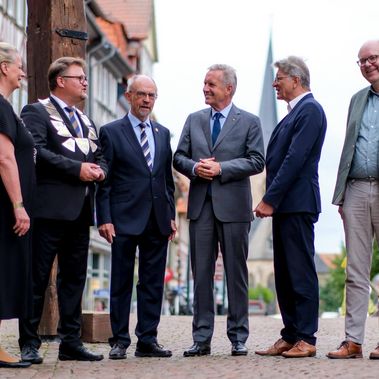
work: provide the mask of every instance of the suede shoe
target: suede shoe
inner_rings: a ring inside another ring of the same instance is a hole
[[[376,360],[379,359],[379,345],[370,353],[369,358],[370,359]]]
[[[59,352],[58,359],[62,361],[74,360],[79,361],[99,361],[103,359],[104,358],[102,354],[97,354],[93,353],[86,348],[82,345],[81,345],[74,347],[70,347],[62,346],[62,344],[59,348]]]
[[[148,344],[137,342],[137,344],[135,354],[136,357],[156,357],[167,358],[172,356],[172,352],[169,350],[164,349],[162,345],[160,345],[156,342]]]
[[[243,342],[235,342],[233,343],[232,344],[231,355],[234,356],[245,356],[248,354],[248,350],[247,348]]]
[[[38,350],[35,346],[28,344],[27,344],[22,347],[21,352],[21,360],[24,362],[29,362],[32,364],[41,364],[43,361],[42,357],[39,355],[39,351]]]
[[[271,346],[266,350],[255,351],[256,354],[263,356],[281,356],[283,352],[290,350],[293,346],[293,344],[287,342],[281,338],[280,338]]]
[[[358,358],[362,358],[362,346],[351,341],[346,341],[345,339],[340,345],[337,350],[329,352],[329,353],[325,355],[329,358],[334,359],[343,359]],[[378,352],[379,354],[379,349]]]
[[[308,343],[303,340],[298,340],[295,344],[291,349],[282,353],[282,356],[288,358],[295,358],[314,357],[316,354],[316,348],[315,346]]]
[[[201,356],[206,355],[210,355],[211,351],[211,349],[210,344],[207,343],[195,342],[191,347],[183,352],[183,356],[186,357]]]
[[[123,344],[119,343],[115,343],[112,347],[109,353],[109,359],[117,360],[120,359],[126,359],[126,348]]]

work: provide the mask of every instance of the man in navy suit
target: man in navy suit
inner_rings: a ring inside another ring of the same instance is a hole
[[[137,308],[138,322],[135,330],[138,340],[135,355],[141,357],[169,357],[173,354],[157,343],[157,328],[159,323],[163,296],[164,280],[168,241],[174,238],[176,232],[174,198],[174,183],[172,173],[172,154],[170,144],[170,133],[168,129],[149,118],[157,96],[157,87],[152,79],[144,75],[136,75],[128,80],[126,97],[131,106],[129,113],[122,119],[110,123],[100,128],[100,140],[103,145],[103,152],[109,166],[109,176],[99,189],[97,199],[97,214],[100,235],[112,244],[112,264],[110,314],[113,336],[110,340],[111,349],[109,359],[125,359],[127,349],[131,342],[129,331],[129,317],[132,293],[136,250],[138,246],[138,259]]]
[[[291,56],[274,64],[278,69],[273,85],[277,92],[277,98],[288,102],[289,113],[277,126],[273,132],[267,149],[266,166],[267,173],[266,184],[266,193],[255,210],[258,217],[273,217],[273,242],[275,279],[278,301],[284,325],[281,331],[281,338],[272,346],[266,350],[256,351],[257,354],[274,356],[279,355],[290,358],[316,356],[316,339],[314,335],[318,328],[318,281],[314,260],[314,227],[321,209],[318,176],[318,165],[326,131],[327,122],[323,109],[310,92],[310,77],[308,68],[301,58]]]
[[[22,360],[37,364],[43,362],[38,352],[41,342],[37,332],[43,311],[44,297],[54,259],[58,257],[57,289],[60,319],[58,331],[61,341],[59,349],[59,360],[97,361],[103,359],[102,354],[95,354],[86,349],[80,340],[81,318],[81,301],[86,279],[89,238],[89,228],[94,222],[94,204],[95,182],[103,181],[108,170],[100,148],[95,126],[89,118],[75,107],[86,99],[88,82],[84,72],[85,62],[81,59],[73,57],[61,57],[50,65],[48,73],[48,82],[51,93],[48,98],[26,106],[22,110],[21,117],[32,134],[35,141],[37,152],[36,168],[37,184],[34,208],[33,253],[33,318],[20,320],[20,343]]]

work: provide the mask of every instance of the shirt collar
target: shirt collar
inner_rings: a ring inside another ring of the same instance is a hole
[[[74,110],[75,111],[76,111],[76,107],[75,106],[71,106],[67,105],[64,101],[57,97],[56,95],[50,94],[50,95],[58,104],[63,110],[67,110],[64,108],[68,107]]]
[[[376,96],[378,96],[379,98],[379,93],[374,90],[372,86],[371,85],[370,90],[371,95]]]
[[[308,91],[306,92],[301,94],[292,100],[288,103],[289,109],[290,112],[297,104],[302,98],[311,93],[312,92]],[[288,110],[288,107],[287,108]]]
[[[128,117],[131,123],[133,128],[137,128],[143,122],[135,116],[130,112],[128,114]],[[151,127],[150,120],[148,117],[143,123],[148,127]]]
[[[213,107],[211,112],[211,116],[212,120],[213,118],[216,112],[217,113],[221,113],[224,118],[228,118],[227,117],[230,111],[233,104],[231,102],[229,105],[220,111],[216,111]]]

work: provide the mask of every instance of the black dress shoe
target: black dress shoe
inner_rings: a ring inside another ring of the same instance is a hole
[[[103,355],[101,354],[95,354],[90,351],[82,345],[81,346],[73,347],[65,347],[61,346],[60,345],[58,358],[62,361],[72,360],[83,361],[99,361],[103,359]]]
[[[164,349],[162,345],[160,345],[156,342],[154,343],[148,344],[137,342],[137,348],[136,346],[135,356],[138,357],[160,357],[167,358],[172,356],[172,352],[169,350]]]
[[[234,342],[236,343],[232,343],[231,355],[234,356],[243,356],[247,355],[248,351],[248,350],[244,343],[242,342]]]
[[[38,350],[35,346],[26,344],[22,347],[21,352],[21,360],[25,362],[29,362],[32,364],[41,364],[43,361],[42,357],[39,354]]]
[[[195,342],[188,350],[184,351],[183,356],[186,357],[201,356],[205,355],[209,355],[211,352],[211,348],[209,344],[205,343]]]
[[[113,360],[122,359],[126,359],[126,348],[123,344],[119,343],[115,343],[112,347],[109,353],[109,359],[115,359]]]
[[[0,359],[0,368],[26,368],[31,366],[33,364],[30,362],[21,361],[15,362],[11,362],[1,361]]]

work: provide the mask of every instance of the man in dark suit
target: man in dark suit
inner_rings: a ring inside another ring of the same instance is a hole
[[[89,237],[89,228],[93,223],[95,182],[101,181],[105,178],[107,167],[99,146],[95,125],[75,106],[87,98],[87,79],[84,72],[85,63],[82,59],[70,57],[61,57],[51,64],[48,73],[48,81],[51,94],[49,98],[24,107],[21,114],[22,119],[34,137],[37,151],[36,171],[37,175],[37,187],[35,197],[33,241],[33,295],[34,309],[32,319],[20,320],[20,343],[22,360],[40,364],[42,360],[38,352],[41,342],[37,332],[42,313],[45,293],[54,259],[58,257],[57,289],[60,319],[58,331],[61,340],[59,351],[59,360],[81,360],[90,361],[103,359],[102,355],[94,354],[85,348],[80,339],[81,317],[81,300],[86,278]]]
[[[248,272],[246,262],[248,255],[248,236],[253,215],[250,176],[261,172],[264,167],[264,150],[261,126],[258,117],[236,107],[232,102],[237,84],[235,69],[227,65],[217,64],[210,67],[205,77],[203,90],[206,104],[210,107],[188,115],[174,158],[174,167],[191,180],[188,204],[188,216],[190,223],[191,264],[194,280],[194,292],[193,345],[183,353],[185,357],[210,354],[214,325],[214,280],[215,264],[220,247],[227,279],[228,301],[227,335],[232,344],[232,355],[246,355],[248,351],[245,344],[249,334],[248,315]]]
[[[157,95],[157,89],[153,80],[145,75],[134,75],[128,82],[126,97],[131,106],[129,113],[122,119],[110,123],[100,128],[100,137],[104,154],[109,166],[109,178],[100,186],[97,198],[97,214],[100,235],[112,244],[112,265],[110,307],[111,324],[113,335],[110,341],[111,349],[109,355],[110,359],[126,359],[126,350],[131,342],[129,330],[129,317],[132,293],[136,250],[138,246],[138,257],[137,310],[138,322],[135,330],[138,340],[135,355],[139,357],[169,357],[173,354],[157,343],[157,331],[161,312],[168,241],[174,238],[176,231],[174,197],[174,183],[172,173],[172,156],[170,144],[170,133],[168,129],[149,118],[154,106]]]
[[[291,56],[274,64],[278,69],[273,85],[277,92],[277,98],[287,101],[289,113],[274,129],[267,149],[266,164],[267,175],[265,195],[254,211],[258,217],[273,217],[273,240],[275,281],[278,301],[284,325],[281,331],[281,338],[272,346],[266,350],[255,352],[260,355],[281,355],[285,357],[310,357],[316,354],[316,339],[314,335],[318,328],[318,281],[314,260],[314,225],[317,221],[321,208],[318,174],[318,165],[326,131],[327,122],[323,109],[310,92],[310,77],[308,68],[301,58]]]

